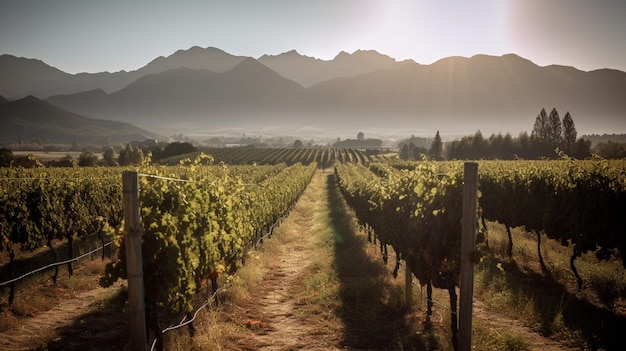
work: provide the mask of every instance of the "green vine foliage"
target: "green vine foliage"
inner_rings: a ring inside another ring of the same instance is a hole
[[[196,161],[179,168],[159,167],[144,168],[141,172],[152,176],[140,178],[139,187],[140,212],[143,239],[142,248],[146,301],[173,316],[192,311],[192,298],[199,292],[203,280],[224,272],[232,272],[238,267],[246,251],[264,229],[270,226],[293,205],[312,177],[316,167],[314,163],[307,166],[299,164],[288,167],[284,164],[273,166],[240,166],[232,168],[225,166],[206,166]],[[101,285],[108,286],[120,278],[126,278],[126,261],[123,231],[110,229],[119,250],[119,259],[107,266],[105,275],[101,281]]]
[[[458,285],[461,230],[462,200],[462,163],[451,163],[421,162],[411,169],[398,169],[384,163],[372,164],[369,169],[361,165],[343,164],[336,164],[336,173],[340,187],[347,201],[354,209],[360,221],[372,227],[382,243],[391,245],[411,267],[414,274],[423,285],[431,280],[436,287],[443,287],[447,284],[446,279],[452,279]]]
[[[481,202],[484,218],[497,221],[510,227],[523,226],[528,230],[545,233],[549,238],[559,241],[564,245],[573,244],[576,255],[590,251],[596,252],[600,258],[609,258],[614,250],[618,251],[623,258],[626,253],[626,223],[623,219],[626,202],[626,170],[622,161],[612,161],[597,159],[580,161],[564,157],[560,161],[483,161],[480,165],[480,185],[483,195]]]

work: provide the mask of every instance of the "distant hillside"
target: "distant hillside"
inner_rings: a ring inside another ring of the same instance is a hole
[[[293,112],[300,106],[304,88],[297,84],[280,76],[275,72],[249,57],[225,73],[216,73],[211,71],[183,68],[174,69],[163,73],[144,76],[118,92],[107,94],[100,90],[72,95],[56,96],[50,97],[47,101],[72,111],[86,115],[94,115],[104,118],[125,120],[143,126],[154,126],[161,129],[174,128],[186,128],[190,125],[201,126],[205,128],[234,127],[241,125],[267,125],[267,123],[283,123],[286,115],[296,122],[296,116]]]
[[[410,60],[399,62],[375,51],[342,52],[332,60],[320,60],[291,51],[275,56],[265,55],[257,59],[232,55],[218,49],[193,47],[154,60],[137,71],[69,75],[39,61],[0,55],[0,95],[12,98],[33,94],[67,110],[86,116],[123,121],[165,134],[209,131],[221,128],[252,128],[314,130],[392,129],[396,131],[423,130],[430,136],[438,129],[444,135],[463,135],[480,130],[486,134],[494,132],[517,132],[532,129],[534,119],[542,108],[549,111],[555,108],[563,115],[569,111],[580,134],[626,132],[626,72],[608,69],[587,72],[556,65],[542,67],[514,54],[499,56],[448,57],[426,66]]]
[[[179,50],[173,54],[167,57],[162,56],[153,60],[144,67],[138,70],[141,75],[162,73],[169,70],[183,67],[193,69],[198,69],[207,70],[218,73],[223,73],[233,68],[247,58],[242,56],[235,56],[213,47],[203,48],[195,46],[187,50]]]
[[[11,55],[0,55],[0,94],[9,98],[20,98],[30,95],[43,99],[53,95],[78,93],[84,91],[100,89],[108,93],[116,92],[129,84],[146,75],[162,73],[169,70],[184,67],[194,69],[205,69],[220,73],[231,69],[247,57],[234,56],[216,48],[205,48],[193,47],[187,50],[180,50],[167,57],[158,57],[140,69],[128,72],[124,71],[112,73],[107,72],[95,73],[81,73],[73,75],[59,70],[46,64],[39,60],[15,57]]]
[[[222,73],[182,68],[143,77],[118,92],[107,94],[100,90],[77,94],[51,97],[48,101],[69,110],[85,115],[128,121],[142,127],[157,130],[176,129],[181,130],[273,126],[291,127],[304,125],[328,129],[363,128],[380,128],[440,130],[445,134],[466,134],[480,129],[486,133],[530,130],[536,116],[542,108],[555,108],[563,115],[569,110],[579,131],[626,130],[626,99],[621,95],[626,89],[626,73],[612,70],[585,72],[569,67],[557,66],[541,67],[516,55],[492,56],[478,55],[471,58],[453,57],[441,60],[430,65],[420,65],[410,61],[391,64],[390,68],[350,77],[334,78],[306,88],[284,77],[253,59],[247,58],[230,70]]]
[[[359,117],[359,122],[365,125],[381,125],[385,122],[404,128],[444,129],[448,134],[451,129],[510,131],[530,130],[535,118],[542,107],[548,110],[555,108],[563,115],[569,110],[579,130],[626,130],[626,100],[622,97],[626,88],[626,73],[609,69],[584,72],[571,67],[555,66],[541,67],[516,55],[509,54],[500,57],[479,55],[470,58],[452,57],[441,60],[429,65],[419,65],[408,62],[396,64],[392,69],[382,70],[351,78],[338,78],[320,83],[310,88],[309,94],[313,105],[323,105],[328,109],[333,109],[339,116],[349,114]]]
[[[126,143],[134,140],[155,139],[161,139],[158,135],[144,130],[127,123],[87,118],[67,111],[34,97],[30,96],[19,100],[0,103],[0,144],[6,144],[20,141],[24,142],[44,140],[48,143],[69,143],[76,142],[96,144],[104,144],[121,142]]]

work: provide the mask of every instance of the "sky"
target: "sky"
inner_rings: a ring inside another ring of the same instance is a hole
[[[514,53],[542,66],[557,64],[571,66],[587,71],[604,68],[626,70],[626,0],[306,0],[207,0],[199,1],[122,0],[0,0],[0,54],[39,59],[68,73],[137,70],[159,56],[168,56],[179,50],[194,46],[219,48],[231,54],[257,58],[265,54],[275,55],[295,49],[301,54],[327,60],[343,51],[351,53],[358,49],[375,50],[399,60],[410,59],[425,65],[449,56],[471,57],[476,54],[500,55]]]

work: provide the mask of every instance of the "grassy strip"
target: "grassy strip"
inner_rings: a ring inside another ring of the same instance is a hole
[[[577,291],[574,276],[569,267],[569,258],[572,251],[571,247],[565,247],[544,238],[542,254],[550,272],[545,274],[540,271],[535,235],[525,232],[519,228],[513,228],[514,253],[512,262],[504,258],[507,239],[506,232],[502,226],[492,223],[488,225],[491,251],[479,265],[476,274],[476,294],[482,298],[490,308],[499,312],[516,316],[524,323],[542,335],[561,340],[572,346],[594,349],[609,349],[620,348],[623,342],[621,332],[626,329],[626,313],[624,313],[623,300],[626,284],[625,273],[619,261],[599,262],[592,254],[584,255],[575,262],[585,284],[583,291]]]

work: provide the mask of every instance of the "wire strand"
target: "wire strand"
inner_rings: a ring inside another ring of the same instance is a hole
[[[166,180],[173,181],[191,183],[197,183],[197,181],[192,180],[178,179],[174,178],[148,174],[138,173],[137,175],[141,177],[151,178],[156,179]]]
[[[112,244],[112,240],[102,246],[82,255],[65,261],[53,263],[43,267],[37,269],[27,273],[21,276],[7,281],[2,283],[0,283],[0,287],[20,280],[26,277],[41,271],[57,266],[63,265],[72,262],[77,261],[82,258],[86,256],[90,255]]]
[[[232,282],[228,285],[217,289],[207,301],[196,310],[193,315],[191,319],[186,321],[186,316],[182,319],[180,323],[166,328],[161,331],[162,334],[181,328],[194,322],[198,315],[200,311],[208,307],[211,303],[216,297],[219,292],[226,289],[232,287]],[[157,340],[155,339],[152,343],[151,347],[151,351],[153,351],[155,347]]]

